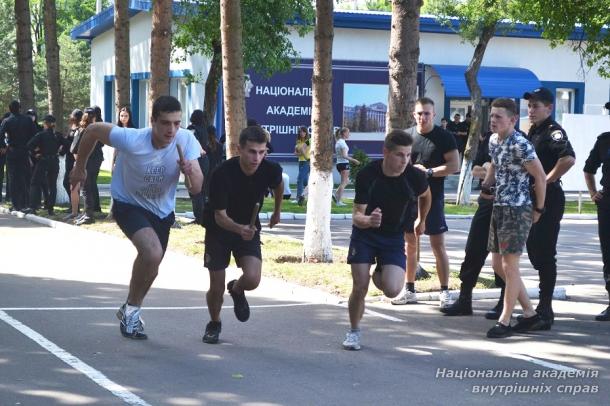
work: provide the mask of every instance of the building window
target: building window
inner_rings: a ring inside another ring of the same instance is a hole
[[[555,121],[561,124],[563,116],[563,114],[574,113],[575,89],[571,88],[557,88],[555,98]]]
[[[178,99],[181,105],[182,109],[182,126],[185,127],[188,125],[191,111],[190,105],[188,97],[188,87],[185,82],[184,78],[170,78],[170,95]]]

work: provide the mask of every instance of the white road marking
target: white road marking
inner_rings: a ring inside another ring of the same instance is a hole
[[[37,332],[13,318],[3,311],[0,311],[0,319],[26,336],[56,357],[70,366],[83,374],[97,384],[122,400],[127,404],[141,406],[149,406],[151,405],[122,386],[108,379],[104,374],[90,366],[44,337]]]
[[[12,307],[0,308],[0,311],[79,311],[118,310],[118,305],[113,307]],[[207,306],[182,306],[158,307],[150,306],[152,307],[144,306],[142,310],[204,310],[208,308]],[[322,303],[307,302],[305,303],[292,303],[284,304],[262,305],[250,305],[250,308],[270,308],[287,307],[310,306],[324,304]],[[230,309],[234,306],[223,306],[224,309]]]
[[[395,322],[404,322],[404,320],[391,316],[371,310],[365,308],[364,313],[369,315],[372,316]],[[347,303],[342,303],[338,304],[335,304],[335,306],[345,308],[347,308]]]
[[[560,371],[571,372],[578,372],[579,370],[577,369],[554,363],[542,360],[525,355],[516,353],[502,352],[498,352],[498,354],[504,356],[522,360],[529,362],[548,368]]]

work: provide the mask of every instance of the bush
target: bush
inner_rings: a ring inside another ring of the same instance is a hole
[[[355,148],[352,157],[361,163],[358,165],[350,164],[350,171],[349,178],[352,184],[354,184],[358,173],[370,160],[366,152],[358,148]]]

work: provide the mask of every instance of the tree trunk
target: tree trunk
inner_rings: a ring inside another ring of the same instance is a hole
[[[316,0],[316,17],[314,53],[312,84],[312,129],[311,172],[308,185],[309,191],[306,222],[304,237],[304,253],[303,258],[305,262],[332,262],[332,244],[330,228],[331,195],[333,186],[332,169],[332,158],[334,141],[333,130],[332,101],[332,49],[334,32],[333,23],[333,0]]]
[[[57,37],[57,17],[56,4],[55,0],[44,0],[44,24],[45,52],[47,71],[47,79],[48,97],[49,113],[55,116],[56,120],[56,129],[61,132],[64,132],[63,106],[63,101],[61,87],[59,47]]]
[[[32,50],[31,25],[30,17],[29,0],[15,0],[16,38],[16,43],[17,63],[19,83],[19,97],[23,110],[31,108],[35,108],[33,71]]]
[[[206,122],[210,124],[214,122],[217,106],[218,87],[222,76],[222,51],[221,44],[214,44],[213,48],[214,51],[205,85],[204,108],[203,110]]]
[[[497,22],[492,22],[484,26],[470,63],[465,73],[466,82],[470,92],[473,106],[471,113],[471,122],[466,146],[464,152],[456,199],[456,204],[469,205],[472,182],[472,161],[476,157],[481,129],[482,125],[481,121],[482,111],[481,89],[478,83],[477,77],[488,43],[494,37]]]
[[[242,29],[240,0],[221,0],[221,28],[222,62],[225,120],[225,126],[227,145],[227,159],[238,154],[237,148],[240,131],[246,126],[243,56],[242,47]]]
[[[169,74],[171,47],[172,2],[172,0],[155,0],[153,3],[152,28],[151,37],[151,59],[150,63],[151,69],[149,102],[149,111],[151,112],[153,103],[159,96],[169,95]]]
[[[115,0],[114,5],[114,31],[115,35],[114,39],[115,55],[115,108],[117,112],[117,121],[118,119],[118,111],[124,107],[131,107],[130,102],[130,44],[129,25],[128,0]]]
[[[392,12],[391,33],[389,53],[389,89],[388,112],[386,120],[386,134],[395,129],[405,129],[413,125],[413,115],[417,86],[417,73],[420,50],[419,45],[419,22],[420,10],[423,4],[423,0],[393,0],[392,5]]]

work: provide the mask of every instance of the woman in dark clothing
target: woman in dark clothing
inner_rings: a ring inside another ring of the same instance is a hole
[[[74,225],[90,224],[95,222],[94,215],[95,209],[100,209],[99,204],[99,192],[97,186],[97,180],[103,159],[103,153],[102,149],[103,145],[98,141],[87,163],[87,178],[83,187],[83,194],[85,198],[85,214],[74,221]],[[101,109],[96,106],[86,108],[80,123],[81,133],[92,123],[101,121]],[[78,155],[78,142],[75,148],[76,150],[75,155]],[[74,215],[74,206],[73,213]]]
[[[211,175],[213,171],[223,160],[223,147],[221,143],[217,140],[216,129],[213,125],[207,126],[207,145],[205,149],[209,162],[209,174]],[[209,195],[210,176],[205,176],[204,179],[204,189],[203,193],[205,197],[206,203]]]
[[[204,112],[201,110],[197,109],[193,111],[190,117],[191,124],[186,128],[194,132],[195,138],[199,141],[201,149],[201,155],[198,159],[199,164],[204,177],[204,183],[209,175],[209,160],[205,152],[207,147],[206,126],[206,122]],[[195,195],[188,194],[191,197],[193,213],[195,218],[195,223],[202,224],[202,218],[205,199],[205,195],[202,188],[201,192]]]
[[[65,174],[62,182],[65,190],[70,199],[70,204],[72,208],[72,200],[69,176],[74,164],[75,160],[74,154],[72,152],[71,147],[74,141],[76,135],[80,132],[79,124],[82,117],[83,113],[80,109],[76,109],[70,114],[69,123],[70,128],[68,133],[63,138],[60,151],[60,155],[65,156]],[[72,218],[72,216],[67,216],[66,220]]]

